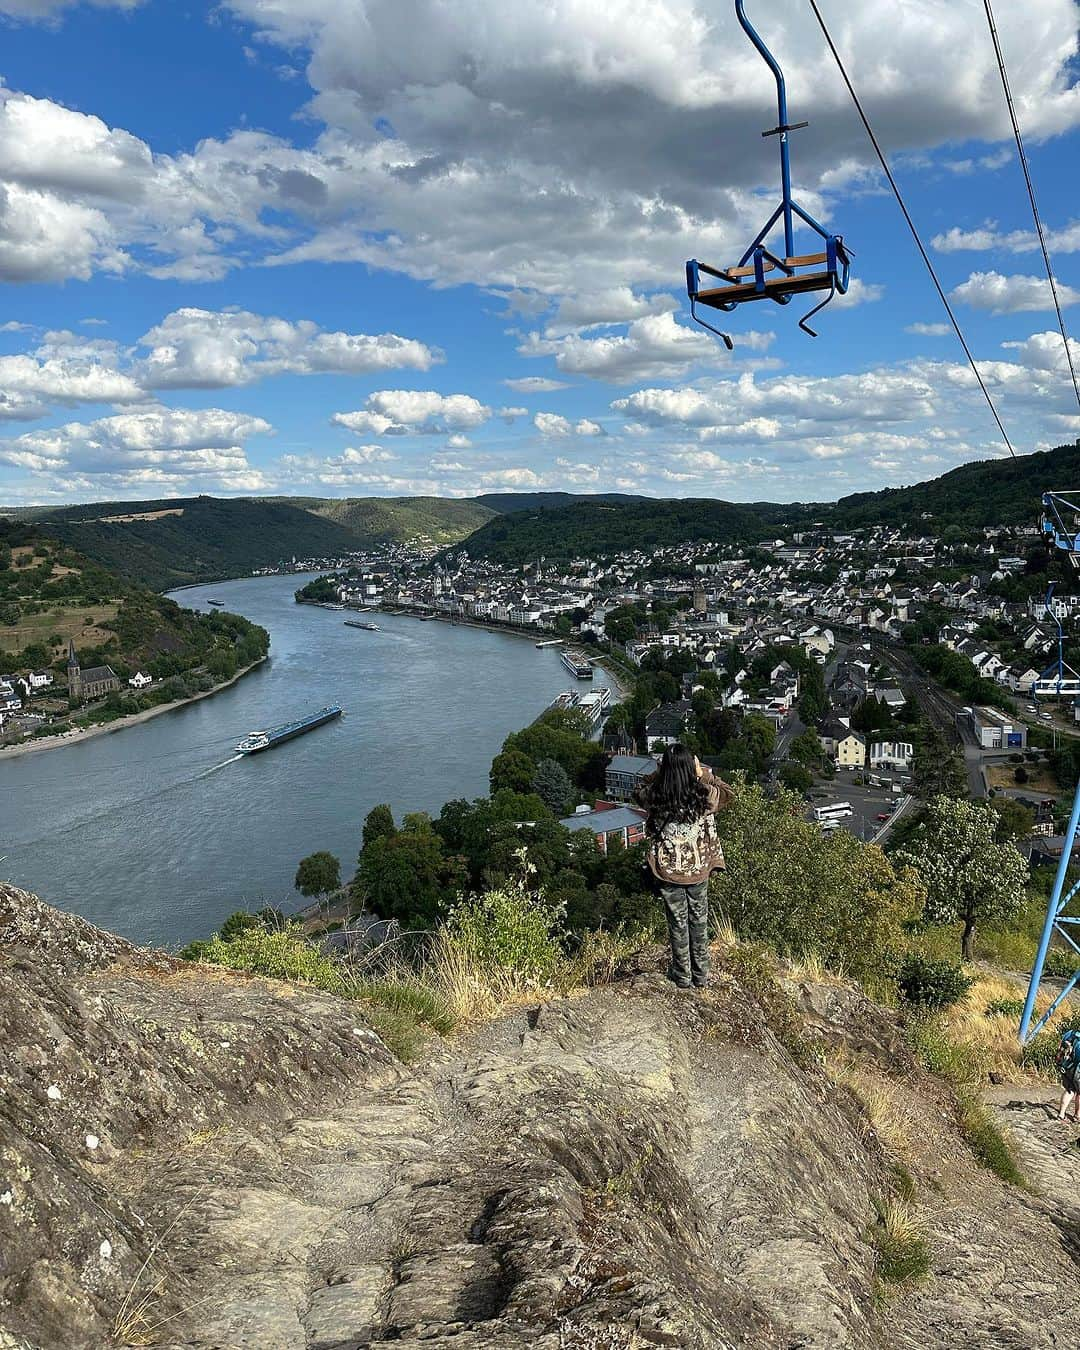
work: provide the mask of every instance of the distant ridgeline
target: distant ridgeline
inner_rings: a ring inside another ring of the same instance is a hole
[[[15,518],[33,517],[37,529],[77,549],[86,558],[128,578],[157,589],[245,574],[293,559],[335,559],[370,546],[421,541],[448,549],[463,543],[469,555],[515,566],[540,556],[561,559],[688,543],[756,543],[817,524],[841,530],[876,524],[903,525],[939,534],[950,527],[967,530],[998,524],[1019,524],[1035,520],[1043,491],[1080,489],[1080,446],[1075,444],[1024,456],[971,463],[915,486],[850,495],[834,503],[731,503],[711,498],[658,499],[620,494],[520,493],[486,494],[473,499],[405,498],[197,498],[105,503],[19,512]]]
[[[261,499],[220,499],[202,496],[195,498],[97,504],[65,507],[43,513],[35,523],[40,532],[63,541],[91,560],[124,577],[160,590],[194,582],[246,574],[297,557],[329,558],[358,548],[356,537],[345,527],[286,502]]]
[[[53,538],[41,534],[35,523],[0,520],[0,674],[50,668],[62,676],[69,639],[75,642],[83,666],[108,665],[123,681],[139,670],[165,682],[176,676],[178,684],[163,691],[179,698],[206,689],[266,654],[269,643],[266,631],[241,617],[224,613],[198,614],[86,558]],[[156,691],[144,699],[160,701]]]
[[[937,534],[951,527],[968,530],[990,525],[1030,523],[1037,518],[1042,493],[1052,487],[1080,489],[1080,445],[1067,445],[1048,452],[962,465],[939,478],[912,486],[851,495],[833,503],[731,503],[710,499],[663,500],[638,497],[579,497],[566,504],[537,493],[528,507],[492,518],[463,543],[468,555],[514,566],[542,556],[558,560],[674,545],[682,542],[755,543],[816,524],[842,530],[877,524],[903,525]]]

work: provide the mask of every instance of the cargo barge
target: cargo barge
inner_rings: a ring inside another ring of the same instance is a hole
[[[251,732],[235,746],[236,753],[247,755],[261,752],[299,736],[341,716],[343,709],[337,705],[332,705],[306,717],[271,729]]]
[[[344,625],[352,628],[356,628],[375,632],[380,631],[378,625],[372,622],[348,619],[344,621]]]

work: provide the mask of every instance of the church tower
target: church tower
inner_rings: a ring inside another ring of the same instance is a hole
[[[69,639],[69,649],[67,665],[68,695],[72,700],[81,701],[82,695],[82,680],[80,664],[74,645],[73,639]]]

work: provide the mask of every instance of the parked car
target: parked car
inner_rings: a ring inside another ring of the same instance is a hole
[[[885,822],[891,819],[892,812],[881,812],[876,815],[876,820],[879,822]]]

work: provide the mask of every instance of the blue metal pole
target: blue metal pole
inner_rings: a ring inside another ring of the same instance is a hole
[[[791,180],[788,135],[788,117],[785,80],[779,65],[745,15],[745,0],[735,0],[736,15],[742,27],[773,73],[777,88],[778,117],[785,240],[785,257],[794,256],[793,222],[791,199]]]
[[[1035,1005],[1046,956],[1057,917],[1077,831],[1080,826],[1080,782],[1077,789],[1059,863],[1027,995],[1020,1026],[1020,1041],[1025,1044]]]

